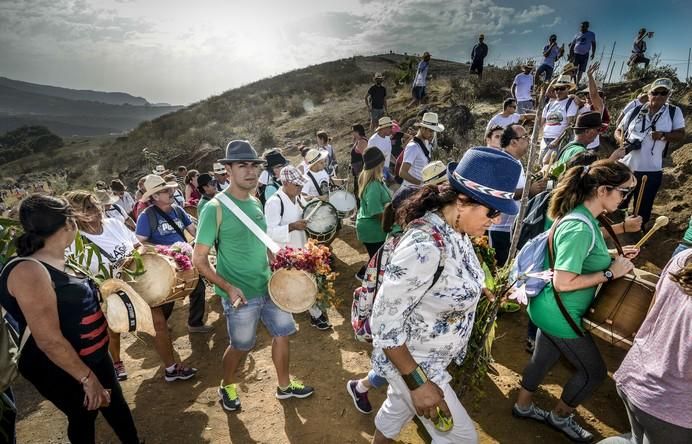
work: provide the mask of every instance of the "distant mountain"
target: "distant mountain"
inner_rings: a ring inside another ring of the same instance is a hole
[[[7,131],[28,125],[41,125],[62,136],[83,135],[102,135],[126,132],[136,127],[141,123],[182,108],[166,104],[152,104],[145,99],[125,93],[78,90],[28,83],[0,77],[0,131]]]

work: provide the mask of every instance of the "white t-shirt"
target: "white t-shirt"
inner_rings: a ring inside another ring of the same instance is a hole
[[[491,226],[489,230],[492,231],[511,232],[513,226],[517,215],[509,215],[503,213],[498,223]],[[519,178],[515,189],[521,189],[525,186],[526,178],[525,173],[523,167],[519,161],[517,160],[521,168]],[[514,202],[517,208],[519,208],[520,202],[516,200]]]
[[[298,165],[297,169],[300,171],[304,174],[309,170],[309,168],[306,161],[304,160]]]
[[[516,101],[528,101],[532,100],[531,94],[531,90],[533,86],[533,75],[529,74],[520,73],[515,76],[513,84],[516,85]]]
[[[407,163],[411,165],[408,171],[408,174],[419,180],[422,180],[422,170],[430,161],[425,155],[420,146],[416,142],[412,140],[406,147],[404,152],[403,163]],[[421,185],[414,184],[404,180],[401,186],[411,186],[418,187]],[[430,155],[432,155],[431,145],[426,141],[424,141]]]
[[[503,116],[502,113],[498,113],[490,119],[486,127],[486,135],[492,126],[501,126],[503,129],[510,125],[515,124],[519,122],[521,117],[519,113],[514,113],[507,117]]]
[[[623,117],[624,116],[626,115],[635,108],[644,105],[638,100],[640,99],[634,99],[625,106],[622,112]]]
[[[262,185],[267,185],[269,181],[269,173],[266,169],[261,172],[261,173],[258,180],[258,183]]]
[[[134,208],[134,207],[136,203],[132,196],[129,192],[125,191],[122,197],[120,197],[116,204],[121,206],[126,212],[126,213],[130,214]]]
[[[310,171],[308,170],[304,176],[306,183],[302,189],[302,193],[309,196],[313,196],[318,197],[327,195],[329,191],[329,183],[330,179],[328,174],[325,170],[321,170],[317,172]],[[319,187],[319,189],[315,187],[312,177]]]
[[[134,246],[140,243],[136,237],[135,233],[130,230],[119,220],[112,218],[103,218],[103,231],[100,235],[91,234],[80,231],[81,236],[87,239],[105,252],[107,256],[102,253],[104,264],[115,263],[130,255],[134,249]],[[94,256],[90,265],[90,270],[95,273],[98,273],[98,259]],[[75,246],[74,241],[67,251],[74,252]]]
[[[641,172],[654,172],[661,171],[663,166],[663,152],[667,142],[662,140],[654,141],[651,136],[652,130],[652,122],[655,122],[656,131],[669,132],[680,129],[685,127],[683,112],[678,106],[671,122],[669,109],[670,104],[666,104],[653,116],[649,116],[649,113],[641,113],[649,107],[642,108],[637,116],[632,120],[627,131],[624,128],[633,110],[627,113],[618,127],[628,134],[628,139],[633,140],[637,139],[642,141],[641,149],[633,151],[620,160],[634,171]]]
[[[107,219],[115,219],[120,221],[124,223],[127,217],[125,210],[117,204],[109,205],[111,206],[103,211]]]
[[[267,234],[282,247],[287,246],[294,248],[303,248],[307,241],[307,236],[303,230],[299,230],[289,231],[289,224],[302,219],[303,210],[298,203],[299,196],[294,204],[288,196],[287,196],[281,188],[265,202],[265,217],[267,225]],[[281,216],[281,204],[283,201],[283,216]]]
[[[368,142],[368,147],[374,146],[380,149],[385,157],[385,167],[390,165],[392,146],[391,139],[389,136],[381,137],[376,131],[371,137]]]
[[[545,107],[542,115],[545,120],[545,125],[543,131],[543,138],[555,138],[559,136],[569,124],[568,118],[576,116],[577,112],[577,106],[575,102],[569,98],[564,99],[559,101],[555,100],[551,100]],[[570,102],[569,109],[566,109],[568,101]]]

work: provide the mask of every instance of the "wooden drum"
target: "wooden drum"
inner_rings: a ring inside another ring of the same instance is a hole
[[[145,272],[141,275],[133,278],[134,280],[128,283],[150,306],[154,307],[189,296],[196,287],[199,280],[199,272],[194,268],[183,271],[176,268],[175,261],[170,257],[153,252],[145,252],[141,256]],[[132,258],[124,263],[123,268],[134,271],[137,266]]]
[[[583,326],[587,331],[611,344],[624,349],[629,349],[632,345],[635,336],[653,303],[658,276],[635,268],[633,272],[621,278],[599,286],[596,292],[594,303],[583,320]]]

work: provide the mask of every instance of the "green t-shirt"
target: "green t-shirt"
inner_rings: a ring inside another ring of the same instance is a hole
[[[591,230],[583,222],[576,220],[571,220],[561,223],[556,230],[554,246],[555,252],[555,269],[581,275],[605,270],[610,266],[611,260],[604,237],[601,233],[598,222],[594,217],[582,204],[572,210],[588,217],[592,224],[595,237],[595,242],[592,251],[588,253],[592,238]],[[528,310],[531,320],[544,332],[559,338],[578,338],[560,311],[553,293],[552,283],[548,283],[541,293],[530,300]],[[597,287],[589,288],[561,293],[560,297],[565,307],[577,325],[581,326],[582,318],[591,304]],[[546,269],[548,260],[546,257]]]
[[[386,234],[383,230],[381,224],[381,216],[387,203],[391,202],[391,196],[386,186],[381,181],[373,181],[366,186],[361,198],[356,223],[356,228],[358,239],[364,243],[375,243],[382,242],[386,239]]]
[[[687,230],[685,232],[683,237],[683,241],[691,245],[692,245],[692,217],[690,217],[690,218]]]
[[[202,210],[210,200],[211,199],[205,199],[204,195],[203,197],[199,199],[197,206],[198,213],[197,211],[198,216],[200,215]]]
[[[268,291],[268,282],[271,274],[268,261],[266,246],[224,205],[213,199],[209,204],[205,205],[199,216],[199,223],[196,240],[199,245],[214,246],[217,240],[217,205],[222,209],[221,225],[218,234],[217,260],[216,271],[223,278],[240,289],[248,300],[267,295]],[[260,203],[256,198],[251,197],[247,200],[238,200],[226,192],[226,196],[232,199],[241,210],[265,232],[267,227]],[[228,297],[227,293],[216,286],[215,290],[218,295]]]
[[[563,152],[557,162],[555,166],[558,167],[569,162],[573,158],[580,153],[588,151],[586,147],[576,142],[569,145]]]

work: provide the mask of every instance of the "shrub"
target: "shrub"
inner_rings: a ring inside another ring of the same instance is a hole
[[[257,135],[257,142],[260,148],[265,149],[273,148],[276,144],[276,138],[273,132],[270,128],[265,126],[260,129]]]
[[[291,117],[298,117],[304,114],[305,110],[301,99],[293,95],[287,104],[287,111]]]

